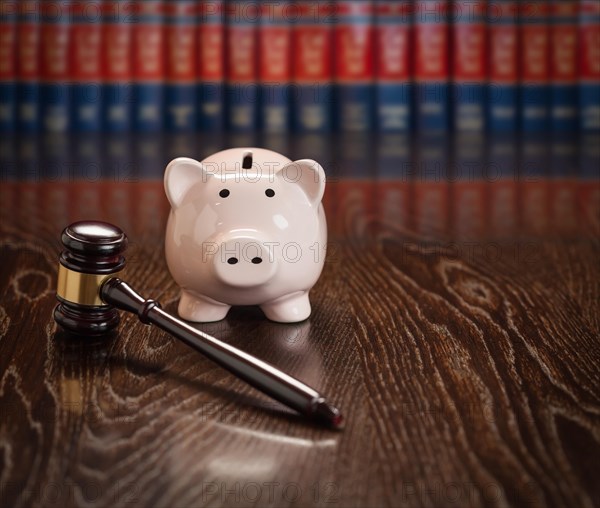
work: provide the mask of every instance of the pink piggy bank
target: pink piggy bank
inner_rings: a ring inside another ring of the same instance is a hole
[[[223,319],[232,305],[259,305],[269,320],[280,322],[299,322],[310,316],[309,291],[318,279],[323,268],[327,238],[326,217],[321,203],[325,187],[325,175],[322,167],[313,160],[292,161],[276,152],[254,148],[237,148],[221,151],[199,162],[189,158],[177,158],[167,165],[164,181],[166,193],[172,207],[166,230],[166,259],[171,274],[182,290],[178,311],[183,319],[196,322],[209,322]]]

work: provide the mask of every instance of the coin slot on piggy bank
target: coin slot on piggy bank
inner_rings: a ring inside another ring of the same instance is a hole
[[[293,161],[276,152],[255,148],[237,148],[219,152],[201,161],[188,158],[177,158],[168,165],[165,172],[165,190],[172,208],[166,229],[166,259],[170,272],[182,291],[178,311],[182,318],[196,323],[223,320],[231,307],[237,305],[258,305],[269,320],[287,323],[305,320],[311,313],[309,291],[317,281],[323,269],[327,238],[326,220],[322,202],[325,186],[325,171],[316,161],[307,159]]]
[[[251,152],[248,152],[244,154],[242,166],[243,169],[252,169],[253,163],[253,156]]]

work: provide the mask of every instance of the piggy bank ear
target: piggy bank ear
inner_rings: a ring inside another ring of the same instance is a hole
[[[177,208],[181,203],[188,190],[195,184],[202,181],[206,181],[207,175],[201,163],[193,159],[181,157],[173,160],[169,163],[165,171],[164,180],[165,191],[168,199],[173,208]]]
[[[288,163],[276,174],[289,184],[295,184],[300,186],[308,197],[311,204],[317,204],[321,202],[324,193],[326,180],[324,171],[321,165],[314,160],[304,159]]]

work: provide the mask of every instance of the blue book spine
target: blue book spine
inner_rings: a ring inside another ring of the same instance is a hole
[[[15,130],[17,82],[16,56],[17,26],[17,12],[18,6],[17,2],[4,1],[0,1],[0,132],[6,132]]]
[[[44,130],[52,132],[65,132],[70,128],[70,92],[69,88],[70,70],[69,50],[70,46],[70,1],[61,0],[56,2],[44,2],[40,4],[42,17],[41,36],[41,53],[40,58],[41,62],[40,115],[41,126]]]
[[[512,0],[500,0],[496,2],[489,2],[487,7],[489,56],[487,102],[487,129],[492,132],[515,132],[518,128],[518,81],[519,77],[518,64],[518,12],[517,3]]]
[[[414,139],[414,172],[410,177],[413,184],[413,190],[412,213],[414,217],[414,230],[421,234],[430,235],[435,232],[448,231],[451,206],[449,202],[451,184],[448,175],[448,168],[451,164],[450,137],[448,130],[437,130],[422,133]]]
[[[416,84],[415,115],[415,123],[418,131],[437,131],[446,130],[449,125],[449,40],[448,11],[448,1],[418,0],[415,3],[415,80]]]
[[[554,0],[551,6],[551,76],[552,80],[551,91],[551,109],[550,113],[553,130],[571,132],[577,129],[578,125],[577,96],[578,98],[577,75],[577,19],[578,5],[574,2],[567,2]]]
[[[0,189],[4,184],[4,183],[17,177],[19,170],[19,165],[16,157],[17,151],[16,153],[17,138],[22,137],[11,134],[0,135]],[[0,213],[4,213],[3,217],[8,217],[12,211],[11,208],[6,206],[6,203],[3,204],[0,197]]]
[[[579,172],[577,176],[578,187],[577,200],[579,204],[579,218],[582,230],[587,234],[591,231],[597,231],[598,227],[598,219],[600,216],[600,133],[587,131],[580,134],[578,150],[579,158]]]
[[[565,180],[571,180],[575,178],[578,171],[579,158],[578,147],[578,134],[576,131],[568,132],[560,131],[548,137],[553,141],[550,144],[549,173],[554,181]]]
[[[487,184],[488,170],[485,160],[486,147],[483,133],[469,131],[465,133],[457,134],[453,139],[452,150],[450,156],[452,161],[451,180],[449,187],[451,204],[449,211],[454,239],[461,241],[475,240],[482,237],[488,231],[487,212],[488,199]]]
[[[414,168],[414,164],[412,158],[412,135],[408,132],[383,132],[377,137],[376,148],[377,157],[376,172],[377,178],[381,180],[401,180],[408,184],[412,175]]]
[[[225,124],[224,99],[225,65],[225,46],[224,1],[208,0],[201,0],[199,9],[198,32],[197,40],[198,44],[197,93],[197,111],[198,115],[197,122],[199,130],[209,132],[223,131]]]
[[[130,130],[132,126],[133,93],[132,72],[132,28],[137,21],[134,3],[128,0],[103,0],[102,11],[102,37],[103,97],[102,104],[103,128],[109,132],[122,132]]]
[[[16,117],[17,129],[22,132],[34,132],[38,131],[40,124],[39,106],[40,102],[40,22],[41,16],[39,0],[32,1],[26,0],[20,4],[17,32],[17,80]]]
[[[167,155],[164,144],[165,138],[164,133],[160,132],[147,132],[141,133],[137,132],[133,138],[133,155],[132,172],[136,175],[145,180],[161,180],[164,174],[165,164]],[[181,134],[179,133],[175,136],[185,136],[188,134]]]
[[[600,210],[600,134],[597,132],[583,132],[579,139],[578,154],[579,152],[579,172],[578,179],[584,184],[593,181],[596,185],[596,208]],[[594,218],[597,224],[599,214],[595,213]]]
[[[164,2],[153,0],[138,0],[135,4],[135,10],[137,21],[133,27],[133,75],[134,79],[133,90],[134,97],[133,106],[133,119],[134,129],[139,132],[156,132],[161,130],[164,124],[164,88],[165,68],[164,53],[165,49],[163,25],[164,17],[163,12]]]
[[[550,44],[548,18],[548,5],[545,1],[537,0],[521,3],[519,16],[520,22],[521,51],[520,86],[521,90],[520,99],[521,127],[523,131],[539,132],[549,129],[550,83],[550,61],[549,54]]]
[[[293,87],[290,92],[292,122],[293,130],[302,133],[321,133],[330,132],[333,128],[333,57],[333,29],[337,15],[335,2],[331,1],[315,2],[316,1],[299,0],[296,4],[298,15],[292,29],[292,45],[294,58],[292,72]]]
[[[374,62],[373,45],[374,39],[373,20],[373,5],[372,1],[353,0],[355,1],[338,1],[336,11],[336,23],[334,32],[335,64],[335,119],[339,130],[362,132],[370,131],[374,125],[374,76]]]
[[[166,108],[165,126],[168,130],[178,132],[189,132],[195,130],[197,117],[196,106],[196,66],[197,52],[196,31],[197,5],[194,0],[177,0],[166,3],[167,13],[166,53],[167,61],[167,83],[165,92]]]
[[[257,54],[257,27],[260,16],[260,9],[258,3],[248,3],[243,1],[233,0],[226,4],[226,56],[227,54],[226,69],[227,80],[226,84],[227,126],[231,131],[240,132],[249,132],[257,130],[258,122],[258,110],[259,90],[257,80],[258,75]]]
[[[70,123],[74,131],[81,132],[99,131],[101,127],[102,115],[101,105],[102,101],[102,91],[100,81],[102,76],[101,55],[102,46],[101,41],[102,31],[101,18],[101,1],[90,1],[85,3],[74,2],[71,14],[70,59],[71,63],[71,118]]]
[[[376,104],[376,124],[380,132],[400,132],[410,130],[412,125],[412,73],[411,58],[413,34],[413,7],[411,1],[378,0],[375,5],[376,23],[375,28]]]
[[[281,133],[288,131],[290,127],[290,92],[292,63],[291,58],[291,3],[283,1],[274,3],[268,0],[261,2],[261,11],[258,46],[258,56],[260,91],[259,127],[264,131]]]
[[[497,239],[514,238],[518,222],[518,143],[517,139],[518,133],[514,131],[495,132],[489,139],[487,150],[486,177],[489,192],[488,197],[489,229],[487,237]]]
[[[453,0],[452,4],[453,34],[452,71],[453,89],[452,93],[453,103],[453,127],[459,131],[469,131],[482,132],[485,127],[485,108],[487,61],[487,51],[486,2],[481,0],[474,2],[470,0]]]
[[[580,42],[579,49],[580,59],[579,66],[580,80],[579,87],[580,127],[582,131],[600,131],[600,52],[599,48],[600,40],[600,3],[594,0],[581,0],[579,22]]]

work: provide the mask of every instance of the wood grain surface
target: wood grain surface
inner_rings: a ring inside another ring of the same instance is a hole
[[[324,274],[312,292],[313,314],[308,321],[293,325],[272,324],[255,308],[235,308],[225,321],[198,327],[273,364],[326,393],[346,414],[346,427],[340,432],[313,426],[163,333],[124,314],[118,335],[97,341],[74,342],[63,337],[52,321],[61,229],[74,219],[93,218],[118,223],[130,236],[126,279],[144,295],[158,300],[175,313],[178,291],[167,270],[162,247],[168,209],[160,180],[113,181],[4,181],[1,188],[0,345],[0,506],[156,506],[178,508],[204,506],[296,506],[319,507],[505,506],[600,507],[600,264],[598,180],[546,177],[531,181],[469,179],[465,181],[396,179],[376,175],[358,179],[334,178],[325,197],[331,238]]]

